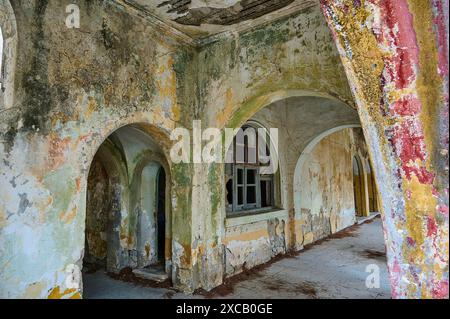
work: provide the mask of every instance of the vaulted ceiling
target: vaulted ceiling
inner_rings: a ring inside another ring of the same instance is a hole
[[[252,27],[259,24],[299,11],[317,4],[318,0],[124,0],[125,3],[149,15],[154,16],[189,36],[193,38],[200,38],[228,31],[234,31]]]

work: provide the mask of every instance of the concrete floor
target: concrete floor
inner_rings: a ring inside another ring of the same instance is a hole
[[[387,270],[384,244],[380,217],[371,222],[354,227],[348,236],[336,236],[341,238],[333,238],[316,245],[294,257],[285,258],[274,263],[259,272],[252,272],[247,275],[243,275],[244,280],[236,280],[205,295],[185,295],[169,289],[145,287],[112,279],[102,272],[84,275],[84,297],[88,299],[92,298],[113,299],[194,298],[231,298],[256,299],[289,298],[307,299],[316,298],[338,298],[371,299],[390,298],[390,289]],[[366,289],[366,279],[369,274],[365,268],[370,265],[377,265],[380,271],[380,288]]]

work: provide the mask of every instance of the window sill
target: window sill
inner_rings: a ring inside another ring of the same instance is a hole
[[[236,226],[254,223],[256,222],[265,221],[275,218],[288,218],[288,214],[287,210],[276,208],[265,210],[259,210],[242,212],[232,213],[228,215],[225,221],[225,228]]]

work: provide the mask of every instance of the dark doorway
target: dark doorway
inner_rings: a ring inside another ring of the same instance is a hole
[[[166,221],[166,213],[165,209],[166,201],[166,175],[164,169],[160,167],[158,174],[157,185],[158,183],[157,192],[157,234],[158,256],[158,262],[164,263],[165,259],[165,255]]]
[[[360,217],[364,216],[363,207],[363,195],[362,178],[363,180],[362,172],[358,159],[355,157],[353,157],[353,180],[354,196],[355,206],[356,216]]]

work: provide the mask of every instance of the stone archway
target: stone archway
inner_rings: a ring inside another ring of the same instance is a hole
[[[151,268],[158,269],[161,276],[157,278],[169,277],[172,272],[172,217],[170,197],[171,191],[171,174],[169,166],[164,156],[147,150],[139,155],[130,186],[132,191],[131,200],[131,208],[136,218],[137,269]],[[138,275],[146,276],[146,273],[137,272]]]
[[[268,94],[256,100],[262,104],[245,105],[244,109],[239,109],[230,119],[228,125],[234,128],[240,126],[249,121],[257,121],[266,127],[279,127],[280,143],[279,158],[281,171],[280,178],[280,201],[282,210],[277,212],[278,221],[284,221],[284,239],[287,249],[297,249],[297,241],[298,227],[300,227],[296,221],[296,213],[294,207],[296,199],[294,195],[294,172],[298,163],[301,153],[308,149],[308,145],[323,138],[323,134],[344,128],[359,127],[359,119],[355,110],[341,101],[334,99],[325,98],[319,94],[313,94],[316,96],[309,96],[306,92],[302,91],[296,96],[294,91],[290,91],[288,98],[274,94]],[[240,245],[245,248],[245,240],[234,240],[233,244],[236,251],[235,255],[243,255],[238,253]],[[233,267],[238,268],[242,260],[236,261]],[[235,223],[226,221],[226,225]],[[261,222],[262,217],[256,220]],[[227,271],[232,268],[227,266]],[[234,227],[234,231],[239,227]]]
[[[92,272],[99,271],[105,271],[109,273],[118,273],[125,269],[129,269],[139,276],[138,270],[157,264],[161,261],[161,271],[155,279],[167,279],[171,275],[172,257],[171,253],[172,227],[170,196],[171,187],[169,166],[165,158],[164,152],[150,134],[145,132],[138,125],[128,125],[118,129],[108,136],[98,150],[91,164],[87,187],[86,216],[86,245],[83,272],[88,284],[84,286],[89,290],[88,297],[96,295],[93,290],[96,286]],[[162,260],[158,260],[158,209],[162,209],[164,214],[164,236],[163,241],[164,253]],[[162,169],[166,178],[163,190],[159,189],[158,178]],[[158,191],[163,191],[164,203],[158,205]]]

